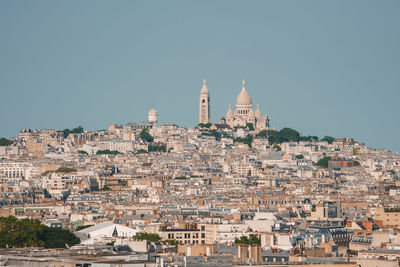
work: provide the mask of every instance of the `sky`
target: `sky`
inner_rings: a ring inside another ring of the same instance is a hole
[[[260,104],[261,111],[270,116],[272,126],[277,128],[290,127],[306,135],[351,137],[371,147],[400,151],[400,15],[400,1],[396,0],[276,1],[227,1],[221,0],[183,1],[121,1],[82,0],[59,1],[55,0],[23,1],[2,0],[0,7],[0,137],[14,137],[23,128],[51,128],[60,130],[81,125],[87,130],[107,129],[110,123],[122,124],[145,121],[149,110],[153,107],[158,111],[160,123],[173,123],[190,128],[198,123],[198,101],[203,79],[207,80],[211,98],[211,120],[216,123],[225,115],[229,104],[234,105],[244,79],[254,106]]]

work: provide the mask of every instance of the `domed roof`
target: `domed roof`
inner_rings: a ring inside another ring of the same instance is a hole
[[[252,105],[251,97],[250,96],[245,87],[245,82],[243,79],[242,89],[240,93],[238,94],[236,102],[236,105]]]
[[[229,108],[227,113],[226,116],[228,118],[233,118],[234,116],[234,114],[231,108],[231,106],[229,103]]]
[[[150,115],[157,115],[157,111],[153,108],[147,113]]]
[[[262,114],[259,108],[259,104],[257,104],[257,108],[255,112],[255,117],[257,118],[261,118],[262,116]]]

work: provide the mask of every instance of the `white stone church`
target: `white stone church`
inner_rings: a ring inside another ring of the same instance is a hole
[[[231,128],[238,127],[245,127],[248,123],[252,124],[255,130],[260,131],[265,129],[269,129],[270,125],[270,120],[268,115],[263,116],[261,112],[258,103],[256,111],[253,111],[253,107],[251,98],[245,86],[245,80],[242,84],[242,89],[238,95],[236,101],[236,106],[233,112],[230,104],[226,116],[221,119],[220,123],[229,125]],[[199,123],[210,123],[210,98],[209,93],[206,82],[204,79],[203,85],[200,96]]]

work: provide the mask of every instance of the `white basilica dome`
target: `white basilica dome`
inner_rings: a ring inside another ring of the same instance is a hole
[[[148,113],[148,122],[155,123],[157,123],[158,117],[158,113],[153,107]]]
[[[236,102],[236,105],[252,105],[251,97],[250,96],[245,87],[245,81],[243,81],[242,88],[241,92],[238,94]]]

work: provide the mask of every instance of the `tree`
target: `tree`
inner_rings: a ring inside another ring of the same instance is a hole
[[[285,142],[293,142],[306,141],[310,141],[319,140],[318,136],[310,136],[312,135],[305,136],[301,136],[299,132],[293,129],[289,128],[283,128],[283,129],[279,131],[273,130],[263,130],[259,132],[256,136],[259,137],[268,138],[268,140],[271,145],[274,144],[279,144]]]
[[[73,168],[65,167],[60,167],[55,171],[58,173],[66,173],[77,172],[77,169]]]
[[[360,162],[356,161],[354,161],[354,166],[360,166]]]
[[[65,129],[61,132],[63,132],[63,137],[65,138],[69,137],[68,136],[71,132],[71,130],[67,129]]]
[[[257,135],[256,133],[256,137],[264,137],[264,138],[268,137],[268,130],[264,130],[260,131]]]
[[[41,224],[40,220],[24,219],[18,219],[14,216],[0,217],[0,247],[4,248],[7,247],[35,247],[58,248],[65,248],[65,243],[69,246],[80,243],[80,239],[73,235],[70,231],[59,228],[51,228]]]
[[[88,155],[88,153],[87,152],[83,150],[79,150],[78,153],[81,154]]]
[[[254,234],[250,234],[249,237],[245,236],[241,236],[240,238],[235,238],[235,244],[252,245],[257,244],[261,244],[261,239],[259,238],[255,235]]]
[[[79,127],[73,128],[72,132],[75,133],[83,133],[84,130],[82,126],[77,126]]]
[[[3,138],[0,139],[0,146],[7,146],[11,145],[11,141],[3,137]]]
[[[136,154],[144,154],[149,152],[144,149],[140,149],[136,151]]]
[[[69,245],[67,246],[72,246],[80,243],[80,239],[74,235],[74,234],[67,230],[62,229],[57,227],[46,227],[42,233],[41,234],[41,238],[44,242],[45,249],[46,248],[66,248],[65,244]]]
[[[253,136],[249,134],[244,138],[236,138],[232,141],[236,142],[240,142],[246,144],[250,147],[252,146],[252,144]]]
[[[104,185],[103,188],[99,189],[102,191],[111,191],[112,190],[108,185]]]
[[[332,142],[335,141],[335,138],[330,136],[326,136],[320,140],[325,141],[329,143],[330,144],[334,143]]]
[[[260,245],[261,243],[261,239],[256,236],[257,235],[251,234],[250,233],[249,244],[251,245],[256,244]]]
[[[199,123],[198,126],[202,128],[210,128],[212,125],[212,123],[208,123],[204,124],[205,123]]]
[[[48,170],[41,174],[44,176],[45,176],[50,173],[66,173],[77,172],[77,169],[73,168],[65,167],[60,167],[56,170]]]
[[[141,134],[140,132],[139,136],[144,142],[153,142],[154,138],[149,134],[148,129],[142,129]]]
[[[301,154],[297,155],[296,154],[296,159],[302,159],[305,157]]]
[[[156,242],[161,240],[161,238],[158,234],[152,233],[140,232],[133,236],[134,239],[139,241],[146,240],[152,242]]]
[[[207,133],[206,132],[202,133],[202,135],[207,136],[214,136],[216,140],[216,141],[220,141],[221,139],[221,135],[218,131],[214,129]]]
[[[98,150],[96,153],[96,155],[107,154],[111,154],[115,155],[117,154],[121,154],[119,151],[115,150],[109,151],[111,150],[106,149],[108,150]]]
[[[166,242],[170,245],[175,246],[179,244],[179,242],[175,240],[171,239],[173,240],[166,240]]]
[[[274,146],[273,144],[273,148],[277,150],[277,151],[281,151],[281,147],[279,145],[275,144]]]
[[[253,123],[247,123],[246,127],[247,125],[247,127],[250,131],[254,131],[254,127]]]
[[[63,132],[63,137],[66,138],[67,138],[70,133],[82,133],[84,132],[84,128],[81,126],[79,126],[72,129],[73,130],[67,129],[65,129],[61,132]]]
[[[298,142],[300,139],[300,133],[297,131],[293,129],[289,128],[283,128],[283,129],[279,131],[279,138],[280,143],[285,142]]]
[[[148,147],[148,152],[154,152],[152,151],[161,152],[166,152],[166,146],[164,145],[155,145],[149,144]]]
[[[92,225],[81,225],[76,227],[76,231],[78,231],[94,226]]]
[[[313,136],[307,135],[309,136],[302,136],[300,137],[300,141],[309,141],[309,142],[313,141],[317,141],[319,140],[318,136]]]
[[[332,159],[330,158],[332,157],[326,156],[325,157],[319,160],[318,159],[317,166],[324,168],[328,168],[328,161]]]

